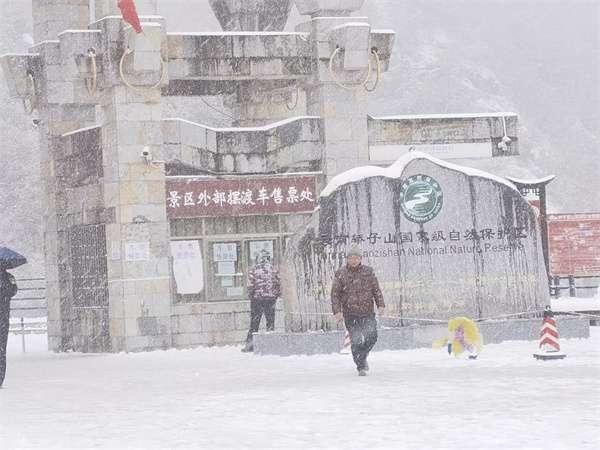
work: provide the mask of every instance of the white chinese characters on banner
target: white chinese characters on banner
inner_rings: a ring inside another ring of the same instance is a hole
[[[201,249],[200,251],[199,241],[193,240],[187,241],[171,241],[170,246],[173,259],[173,270],[178,294],[197,294],[202,292],[204,288],[204,280]]]
[[[268,189],[264,186],[256,190],[247,189],[245,190],[215,190],[211,192],[206,190],[197,193],[193,191],[188,192],[184,192],[177,190],[170,190],[168,194],[167,201],[168,207],[172,209],[176,209],[184,207],[199,206],[207,207],[213,205],[223,208],[227,206],[241,205],[248,206],[259,205],[266,206],[271,205],[278,206],[286,204],[311,204],[316,202],[314,192],[308,187],[300,189],[295,186],[291,186],[286,190],[280,187]]]

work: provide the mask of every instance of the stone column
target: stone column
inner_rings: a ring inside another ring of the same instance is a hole
[[[171,346],[170,328],[171,298],[169,255],[169,226],[166,216],[164,163],[162,159],[162,98],[158,81],[161,75],[160,56],[161,44],[165,38],[164,29],[159,23],[144,23],[144,35],[138,35],[133,38],[144,40],[134,44],[135,51],[125,63],[125,74],[128,87],[121,78],[106,89],[101,103],[104,119],[102,127],[103,167],[104,172],[103,189],[105,207],[114,210],[114,218],[106,227],[110,333],[112,351],[134,351]]]
[[[228,31],[282,31],[285,27],[291,8],[291,0],[209,0],[209,3],[215,14],[223,30]]]
[[[364,17],[347,17],[351,12],[359,10],[364,0],[341,0],[334,3],[323,0],[296,0],[296,4],[301,14],[310,14],[312,18],[310,22],[297,26],[298,31],[309,31],[314,55],[317,65],[307,95],[307,114],[319,116],[323,119],[325,134],[325,153],[323,159],[323,167],[327,180],[339,173],[354,167],[368,164],[369,157],[368,148],[367,93],[363,82],[370,76],[374,76],[370,52],[370,26]]]
[[[236,93],[224,96],[224,104],[229,107],[233,117],[232,126],[243,127],[261,126],[294,115],[304,115],[305,108],[304,91],[294,81],[273,80],[260,78],[237,84]],[[291,9],[292,4],[291,0],[209,0],[210,5],[223,30],[230,32],[268,32],[281,31],[285,28]]]
[[[323,162],[323,167],[326,177],[326,181],[337,174],[352,168],[368,164],[369,160],[366,93],[360,89],[350,91],[340,87],[331,82],[325,81],[321,84],[312,86],[308,94],[307,115],[321,116],[324,126],[325,148]]]
[[[344,17],[348,16],[352,13],[358,11],[362,7],[366,0],[294,0],[298,11],[303,15],[309,15],[313,18],[318,17]]]
[[[64,157],[61,135],[74,129],[94,125],[94,109],[72,105],[47,104],[39,108],[39,131],[40,171],[43,190],[43,210],[42,225],[44,244],[46,295],[48,310],[48,349],[55,351],[64,351],[72,349],[71,308],[72,295],[69,245],[68,241],[69,217],[67,210],[67,194],[63,181],[65,166],[61,163]]]
[[[70,313],[71,291],[67,234],[66,193],[61,184],[61,167],[57,161],[61,158],[62,146],[60,136],[65,133],[94,123],[94,109],[88,105],[73,105],[75,86],[65,76],[62,65],[60,45],[56,41],[60,33],[67,29],[87,29],[90,20],[89,11],[89,0],[32,0],[32,9],[34,41],[40,43],[30,50],[40,55],[39,66],[29,70],[33,77],[36,95],[37,122],[39,129],[41,181],[43,185],[44,205],[42,224],[45,250],[46,292],[48,308],[48,347],[56,351],[71,349]]]
[[[70,280],[70,260],[68,238],[69,221],[67,191],[64,184],[68,168],[63,164],[65,157],[61,136],[76,129],[94,125],[95,121],[94,107],[87,104],[76,104],[75,99],[75,84],[65,76],[59,41],[45,41],[31,48],[31,53],[39,55],[28,70],[32,77],[35,94],[33,102],[35,109],[33,119],[39,130],[40,173],[43,195],[43,209],[42,226],[44,243],[45,263],[46,293],[48,309],[48,345],[51,350],[60,351],[72,348],[70,307],[72,294]]]

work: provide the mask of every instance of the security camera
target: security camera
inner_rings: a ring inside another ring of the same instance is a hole
[[[141,152],[141,157],[145,159],[147,163],[152,161],[152,156],[150,150],[151,149],[147,146],[144,146]]]
[[[33,118],[32,120],[32,124],[34,127],[38,127],[40,125],[41,121],[41,119],[37,118]]]

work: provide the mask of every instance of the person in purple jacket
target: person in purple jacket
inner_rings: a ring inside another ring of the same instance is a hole
[[[243,352],[253,352],[253,334],[258,331],[263,313],[266,320],[266,328],[268,332],[274,330],[276,300],[280,295],[280,279],[277,271],[273,266],[269,253],[263,250],[259,255],[257,264],[249,270],[248,291],[251,304],[251,320],[250,327]]]

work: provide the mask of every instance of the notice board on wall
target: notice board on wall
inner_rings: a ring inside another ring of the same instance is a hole
[[[551,274],[558,276],[573,275],[578,276],[587,275],[600,276],[600,213],[589,213],[585,214],[548,214],[548,225],[550,270]]]

